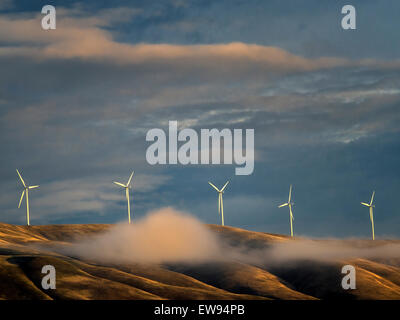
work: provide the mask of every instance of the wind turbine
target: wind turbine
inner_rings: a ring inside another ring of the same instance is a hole
[[[290,217],[290,223],[291,237],[293,237],[293,221],[294,219],[292,211],[292,206],[295,204],[292,202],[291,201],[292,185],[290,185],[289,195],[288,202],[280,205],[277,207],[279,208],[287,206],[289,207]]]
[[[39,187],[39,185],[32,186],[28,186],[23,179],[17,168],[16,170],[18,175],[24,187],[19,203],[18,208],[20,208],[23,198],[26,192],[26,205],[27,219],[27,223],[28,227],[30,225],[29,206],[29,190],[34,189]]]
[[[218,193],[218,212],[221,216],[222,222],[222,226],[224,226],[224,222],[223,205],[223,196],[222,196],[227,185],[228,185],[229,181],[227,181],[223,187],[219,190],[215,185],[210,182],[208,182]]]
[[[114,180],[114,184],[115,184],[124,188],[125,188],[126,198],[127,198],[128,210],[128,218],[129,224],[131,223],[130,208],[130,203],[129,190],[131,187],[130,185],[134,172],[133,170],[132,172],[127,183],[125,184],[119,182],[115,182]]]
[[[372,227],[372,238],[374,241],[374,224],[373,213],[373,209],[375,206],[374,204],[373,206],[374,194],[375,196],[375,191],[373,191],[371,199],[369,204],[364,202],[361,202],[362,205],[369,207],[370,214],[370,218]]]

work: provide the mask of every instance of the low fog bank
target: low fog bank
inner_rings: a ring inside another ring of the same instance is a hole
[[[304,260],[332,261],[357,258],[374,259],[400,259],[400,242],[389,241],[345,240],[332,239],[326,240],[299,239],[270,242],[267,248],[255,249],[245,246],[234,246],[211,230],[203,223],[189,215],[171,208],[164,208],[150,213],[144,218],[136,221],[132,224],[117,224],[109,230],[103,233],[65,247],[59,247],[55,250],[61,253],[89,260],[112,263],[203,263],[207,262],[231,260],[251,264],[272,264]]]
[[[363,240],[351,241],[340,239],[321,240],[303,239],[298,240],[288,240],[284,242],[274,243],[268,249],[252,250],[246,250],[246,248],[232,248],[231,255],[235,260],[260,265],[271,265],[308,260],[323,262],[333,262],[360,258],[378,261],[390,259],[398,259],[400,265],[400,243],[390,242],[371,243],[369,240]]]
[[[87,259],[108,262],[116,262],[131,263],[135,262],[148,263],[187,262],[199,263],[204,261],[220,259],[221,254],[216,235],[209,230],[205,225],[193,217],[182,212],[177,211],[171,208],[165,208],[149,213],[146,217],[131,224],[117,224],[106,232],[62,249],[63,253]]]

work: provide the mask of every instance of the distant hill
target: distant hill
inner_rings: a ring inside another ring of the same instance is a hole
[[[55,225],[26,227],[0,223],[0,299],[331,299],[400,299],[400,261],[388,259],[381,261],[356,258],[346,261],[336,261],[324,262],[306,259],[281,264],[265,265],[246,263],[242,261],[212,262],[197,264],[110,264],[88,261],[61,254],[51,248],[58,244],[67,244],[107,231],[112,225]],[[285,236],[243,230],[237,228],[208,225],[209,229],[216,233],[232,246],[251,249],[267,247],[275,243],[284,243],[293,240]],[[343,290],[340,285],[342,277],[340,268],[345,264],[355,265],[357,272],[357,290]],[[57,273],[57,290],[45,290],[41,288],[41,267],[48,264],[55,266]],[[349,240],[348,245],[356,245]],[[40,243],[41,249],[35,246]]]

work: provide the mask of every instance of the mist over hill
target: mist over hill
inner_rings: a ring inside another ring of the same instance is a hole
[[[226,226],[206,225],[189,215],[167,208],[152,213],[131,225],[126,224],[108,225],[71,225],[19,226],[0,223],[0,299],[333,299],[400,299],[400,241],[396,240],[330,239],[321,240],[301,238],[292,239],[287,236],[250,231]],[[344,290],[340,284],[344,276],[341,272],[343,265],[352,264],[356,269],[356,280],[357,286],[355,290]],[[41,271],[44,265],[53,265],[56,270],[56,290],[44,290],[41,285],[43,275]]]

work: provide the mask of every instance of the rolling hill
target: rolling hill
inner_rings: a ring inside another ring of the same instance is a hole
[[[400,299],[400,260],[395,257],[373,258],[357,257],[323,260],[309,258],[305,255],[279,263],[267,263],[263,260],[254,259],[248,262],[242,258],[194,263],[125,263],[101,262],[63,253],[56,249],[61,246],[67,246],[110,230],[111,225],[71,225],[19,226],[7,224],[0,224],[0,299],[172,299],[284,299],[297,300],[322,299]],[[222,239],[231,248],[239,247],[243,250],[263,252],[276,244],[282,244],[299,241],[280,235],[247,231],[242,229],[212,225],[207,225],[208,229]],[[342,275],[340,270],[345,263],[355,266],[357,274],[357,288],[353,290],[343,290],[341,286]],[[41,271],[42,267],[49,264],[55,266],[57,273],[57,288],[53,290],[43,290],[41,284],[43,275]],[[367,240],[343,240],[344,244],[349,247],[383,246],[388,241],[380,240],[373,243]]]

